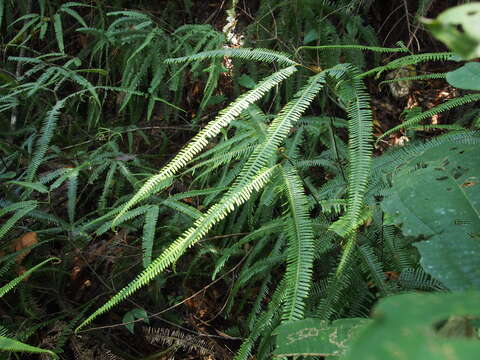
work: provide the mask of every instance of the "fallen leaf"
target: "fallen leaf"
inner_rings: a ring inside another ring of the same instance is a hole
[[[26,233],[22,236],[12,241],[12,251],[17,252],[34,245],[38,243],[37,233],[35,232],[30,232]],[[23,260],[30,252],[32,250],[28,250],[16,256],[16,260],[17,264],[20,264]]]

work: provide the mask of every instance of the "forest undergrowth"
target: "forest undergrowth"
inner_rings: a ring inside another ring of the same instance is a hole
[[[0,359],[304,359],[475,359],[480,350],[480,161],[480,31],[480,3],[471,1],[415,0],[390,1],[341,0],[121,1],[0,0],[0,332]]]

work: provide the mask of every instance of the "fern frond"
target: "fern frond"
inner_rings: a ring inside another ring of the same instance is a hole
[[[258,84],[256,88],[246,93],[241,96],[219,114],[217,118],[212,121],[189,142],[167,165],[163,167],[160,173],[149,179],[135,195],[126,204],[114,220],[113,225],[117,223],[118,218],[140,201],[151,195],[157,185],[167,178],[172,177],[192,159],[197,154],[204,149],[210,139],[215,136],[244,110],[252,103],[258,100],[276,85],[288,77],[296,71],[296,67],[292,66],[281,70],[271,75]]]
[[[467,95],[449,100],[426,111],[414,116],[393,128],[388,130],[377,139],[376,142],[377,143],[382,139],[396,131],[406,128],[409,128],[417,124],[421,121],[429,118],[439,113],[450,110],[456,107],[464,105],[471,102],[475,102],[480,100],[480,94],[467,94]]]
[[[366,191],[371,168],[372,144],[372,115],[369,97],[362,80],[356,77],[358,70],[351,65],[347,65],[347,70],[353,77],[341,83],[343,87],[340,91],[340,97],[347,105],[347,111],[349,119],[349,143],[348,196],[347,213],[339,220],[329,228],[341,236],[344,236],[353,230],[358,224],[362,209],[364,195]]]
[[[412,268],[407,268],[400,274],[399,281],[406,289],[410,290],[415,289],[415,290],[430,291],[446,291],[446,288],[439,282],[426,273],[421,267],[416,269]]]
[[[403,67],[410,65],[413,65],[424,62],[437,61],[448,61],[453,60],[456,55],[450,52],[439,52],[435,53],[427,53],[411,55],[405,56],[398,59],[392,61],[385,65],[374,68],[363,73],[357,75],[358,78],[361,78],[369,76],[373,74],[380,74],[385,71],[397,69]]]
[[[147,211],[145,215],[145,221],[143,230],[142,243],[142,251],[143,255],[142,259],[144,268],[146,268],[150,265],[152,256],[152,251],[156,226],[158,220],[159,210],[159,206],[151,206]]]
[[[224,218],[237,207],[247,201],[254,191],[259,191],[268,181],[272,174],[277,169],[277,165],[262,172],[252,179],[248,184],[238,191],[227,193],[218,203],[214,205],[200,218],[165,250],[165,251],[128,285],[118,292],[108,301],[87,318],[76,330],[76,331],[88,324],[94,319],[127,298],[139,289],[147,284],[154,278],[172,264],[189,248],[201,239],[216,224]]]
[[[309,78],[307,84],[295,94],[294,99],[287,103],[270,125],[267,130],[266,138],[264,142],[258,145],[250,157],[232,187],[241,187],[243,183],[252,178],[273,156],[280,145],[289,134],[290,130],[299,119],[318,93],[324,87],[326,74],[324,71]]]
[[[116,171],[117,167],[117,162],[111,162],[109,169],[105,178],[104,184],[101,196],[100,196],[98,204],[98,209],[102,211],[106,208],[107,198],[114,181],[114,175]]]
[[[30,162],[27,172],[26,177],[26,181],[32,182],[39,167],[42,162],[45,155],[47,151],[51,138],[52,139],[54,131],[56,127],[57,121],[60,115],[60,111],[64,106],[67,99],[64,99],[57,102],[53,107],[47,114],[43,122],[43,126],[41,131],[41,135],[37,142],[33,157]]]
[[[379,83],[379,87],[381,88],[383,84],[393,83],[403,81],[420,81],[432,79],[442,79],[446,78],[447,73],[435,73],[431,74],[428,74],[412,76],[402,77],[395,78],[390,80],[386,80]]]
[[[408,52],[408,49],[406,47],[390,48],[374,46],[354,45],[324,45],[322,46],[300,46],[297,50],[297,52],[301,50],[331,50],[338,49],[359,50],[363,50],[384,53],[389,53]]]
[[[259,337],[268,329],[272,327],[274,316],[278,313],[286,292],[286,280],[284,277],[278,285],[266,310],[262,312],[262,313],[255,322],[253,329],[249,336],[243,341],[237,353],[234,358],[234,360],[249,360],[253,346]]]
[[[181,348],[189,352],[193,352],[194,351],[203,356],[210,355],[210,356],[214,354],[214,348],[206,341],[200,337],[187,334],[184,333],[179,330],[172,330],[165,328],[155,328],[147,327],[143,329],[146,340],[152,344],[161,344],[168,347],[172,346],[176,348]]]
[[[199,61],[207,59],[228,57],[239,58],[250,61],[255,61],[271,63],[277,63],[286,66],[293,66],[300,65],[290,59],[289,55],[279,52],[267,49],[255,48],[256,49],[246,48],[227,48],[217,50],[207,51],[188,56],[176,58],[171,58],[164,60],[168,64],[173,64],[187,62]]]
[[[282,174],[286,196],[288,200],[288,214],[285,219],[285,225],[288,242],[287,253],[287,265],[285,277],[287,284],[282,320],[287,321],[300,320],[304,317],[305,299],[309,295],[312,279],[312,272],[314,256],[314,236],[308,210],[308,201],[303,188],[302,181],[295,169],[283,169]]]
[[[383,296],[386,296],[392,292],[391,289],[386,282],[386,277],[381,263],[374,252],[373,248],[368,244],[364,244],[358,247],[359,253],[365,265],[368,270],[368,274],[380,291]]]
[[[219,271],[223,268],[225,264],[231,256],[240,251],[244,245],[254,240],[266,237],[272,234],[276,234],[282,231],[283,227],[284,227],[283,220],[276,219],[271,221],[257,229],[252,232],[238,241],[234,244],[224,250],[222,255],[215,265],[215,268],[212,275],[212,279],[215,279]]]
[[[150,209],[150,205],[144,205],[128,211],[118,218],[117,225],[119,225],[125,222],[133,219],[137,217],[146,213]],[[97,236],[101,235],[106,232],[110,229],[112,225],[112,221],[105,223],[101,226],[95,232]],[[95,219],[94,222],[110,217],[118,212],[118,209],[114,209],[103,217]],[[84,229],[91,224],[86,224]]]
[[[345,245],[338,265],[334,273],[329,278],[325,296],[322,300],[318,308],[317,313],[322,320],[329,320],[335,312],[335,306],[339,300],[341,293],[351,282],[351,274],[353,271],[353,263],[355,258],[356,242],[356,234],[352,232],[349,236]]]
[[[35,209],[38,205],[36,201],[22,201],[6,207],[0,210],[0,218],[4,213],[16,211],[8,220],[4,222],[0,228],[0,240],[15,224],[15,223]]]
[[[67,211],[69,220],[71,225],[74,223],[75,217],[75,213],[77,202],[78,175],[78,171],[74,171],[69,177],[67,193]]]
[[[29,276],[34,272],[46,264],[52,261],[60,261],[60,259],[53,257],[47,259],[40,263],[34,266],[15,278],[5,285],[0,288],[0,298],[10,291],[21,282],[21,281]]]
[[[170,198],[163,201],[162,204],[171,208],[190,217],[191,218],[196,220],[202,216],[202,212],[197,209],[194,207],[176,200]]]

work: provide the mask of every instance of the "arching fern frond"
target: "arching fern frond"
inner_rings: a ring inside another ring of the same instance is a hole
[[[156,187],[165,179],[173,176],[191,160],[197,154],[205,148],[208,143],[208,140],[214,137],[252,103],[258,100],[271,89],[296,71],[296,67],[292,66],[281,70],[269,76],[260,83],[255,88],[241,96],[225,109],[187,144],[167,165],[163,167],[160,173],[150,178],[123,208],[114,220],[113,225],[117,224],[117,221],[123,214],[140,201],[153,194]]]
[[[9,212],[15,212],[9,219],[4,222],[0,228],[0,240],[15,224],[15,223],[32,211],[38,206],[37,201],[21,201],[8,206],[0,210],[0,217]]]
[[[455,54],[450,52],[440,52],[436,53],[429,53],[410,55],[402,57],[398,59],[392,61],[387,64],[382,66],[376,67],[363,73],[357,75],[357,77],[361,78],[369,76],[375,74],[380,74],[385,71],[397,69],[409,65],[414,65],[422,62],[437,61],[446,61],[453,60]]]
[[[407,120],[393,128],[388,130],[377,139],[376,142],[377,143],[382,139],[396,131],[416,125],[421,121],[429,118],[437,114],[471,102],[480,101],[480,94],[467,94],[467,95],[449,100],[445,102],[419,114]]]
[[[222,49],[202,52],[197,54],[183,57],[166,59],[166,64],[173,64],[187,62],[199,61],[207,59],[229,57],[236,58],[240,58],[245,60],[272,63],[277,63],[280,65],[286,66],[299,65],[294,61],[290,59],[289,55],[280,52],[267,49],[255,48],[256,49],[246,48],[229,48],[225,49]]]
[[[408,52],[408,49],[406,47],[390,48],[374,46],[354,45],[324,45],[322,46],[302,46],[297,49],[297,52],[301,50],[333,50],[337,49],[358,50],[364,50],[383,53],[389,53]]]
[[[447,73],[435,73],[431,74],[427,74],[412,76],[400,77],[389,80],[387,80],[380,82],[379,87],[382,87],[382,85],[390,83],[394,83],[404,81],[420,81],[432,79],[442,79],[446,78]]]
[[[268,128],[265,141],[257,146],[234,183],[233,187],[240,187],[257,173],[272,157],[280,145],[288,135],[293,125],[297,122],[319,92],[324,86],[326,74],[324,71],[309,78],[308,83],[296,93],[293,99],[281,110],[279,114],[272,122]]]
[[[259,191],[269,180],[273,172],[277,171],[277,165],[261,172],[242,188],[236,191],[231,191],[224,196],[218,203],[214,205],[188,229],[178,238],[154,261],[132,281],[86,319],[76,330],[76,331],[88,324],[94,319],[127,298],[139,289],[147,284],[173,263],[189,248],[205,236],[212,227],[223,219],[231,212],[248,200],[254,191]]]
[[[60,261],[60,259],[53,257],[47,259],[40,263],[34,266],[15,278],[5,285],[0,288],[0,298],[10,291],[21,282],[21,281],[29,276],[34,272],[46,264],[52,261]]]
[[[282,320],[285,321],[300,320],[304,317],[305,300],[309,293],[312,280],[312,271],[314,256],[314,236],[309,214],[308,200],[303,189],[302,181],[298,174],[294,168],[282,169],[283,186],[288,202],[288,214],[285,218],[285,226],[288,243],[287,252],[287,265],[285,277],[287,284]]]

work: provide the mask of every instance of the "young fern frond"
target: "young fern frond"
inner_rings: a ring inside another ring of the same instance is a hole
[[[348,194],[347,212],[341,219],[331,225],[330,229],[341,236],[346,236],[349,232],[353,231],[358,224],[362,209],[364,195],[366,191],[371,168],[372,141],[372,115],[369,96],[361,79],[357,78],[358,70],[351,65],[347,65],[347,73],[353,76],[349,79],[344,80],[341,84],[340,97],[347,106],[347,111],[349,119],[349,141]]]
[[[277,165],[261,172],[242,188],[236,191],[229,191],[218,203],[214,205],[188,229],[178,238],[154,261],[132,281],[86,319],[76,330],[76,331],[88,324],[94,319],[127,298],[139,289],[147,284],[173,263],[189,248],[205,236],[212,227],[223,219],[231,212],[248,200],[254,191],[259,191],[268,182],[273,173],[277,170]]]
[[[113,226],[115,226],[119,218],[132,207],[145,198],[153,194],[156,187],[165,179],[173,176],[200,152],[205,148],[209,140],[215,136],[225,127],[245,110],[249,105],[258,100],[276,85],[288,77],[296,71],[296,67],[292,66],[281,70],[267,77],[252,90],[242,95],[225,109],[187,144],[159,173],[148,180],[142,187],[127,203],[113,221]]]
[[[166,64],[174,64],[186,62],[200,61],[207,59],[228,57],[239,58],[246,60],[273,63],[277,63],[283,66],[295,66],[299,64],[290,59],[289,55],[280,52],[267,49],[255,48],[256,49],[246,48],[229,48],[225,49],[206,51],[192,55],[183,57],[166,59]]]
[[[285,277],[287,284],[282,320],[287,321],[298,320],[302,319],[304,315],[305,301],[309,293],[312,280],[312,271],[314,256],[314,236],[309,214],[308,200],[303,189],[302,181],[298,174],[294,168],[282,169],[282,175],[284,183],[284,191],[288,200],[288,214],[285,218],[285,226],[288,243],[287,252],[287,265]]]
[[[419,114],[407,120],[393,128],[388,130],[377,139],[376,142],[377,143],[382,139],[396,131],[406,128],[409,128],[416,125],[423,120],[427,119],[439,113],[450,110],[454,108],[471,102],[480,101],[480,94],[467,94],[467,95],[449,100],[445,102]]]

